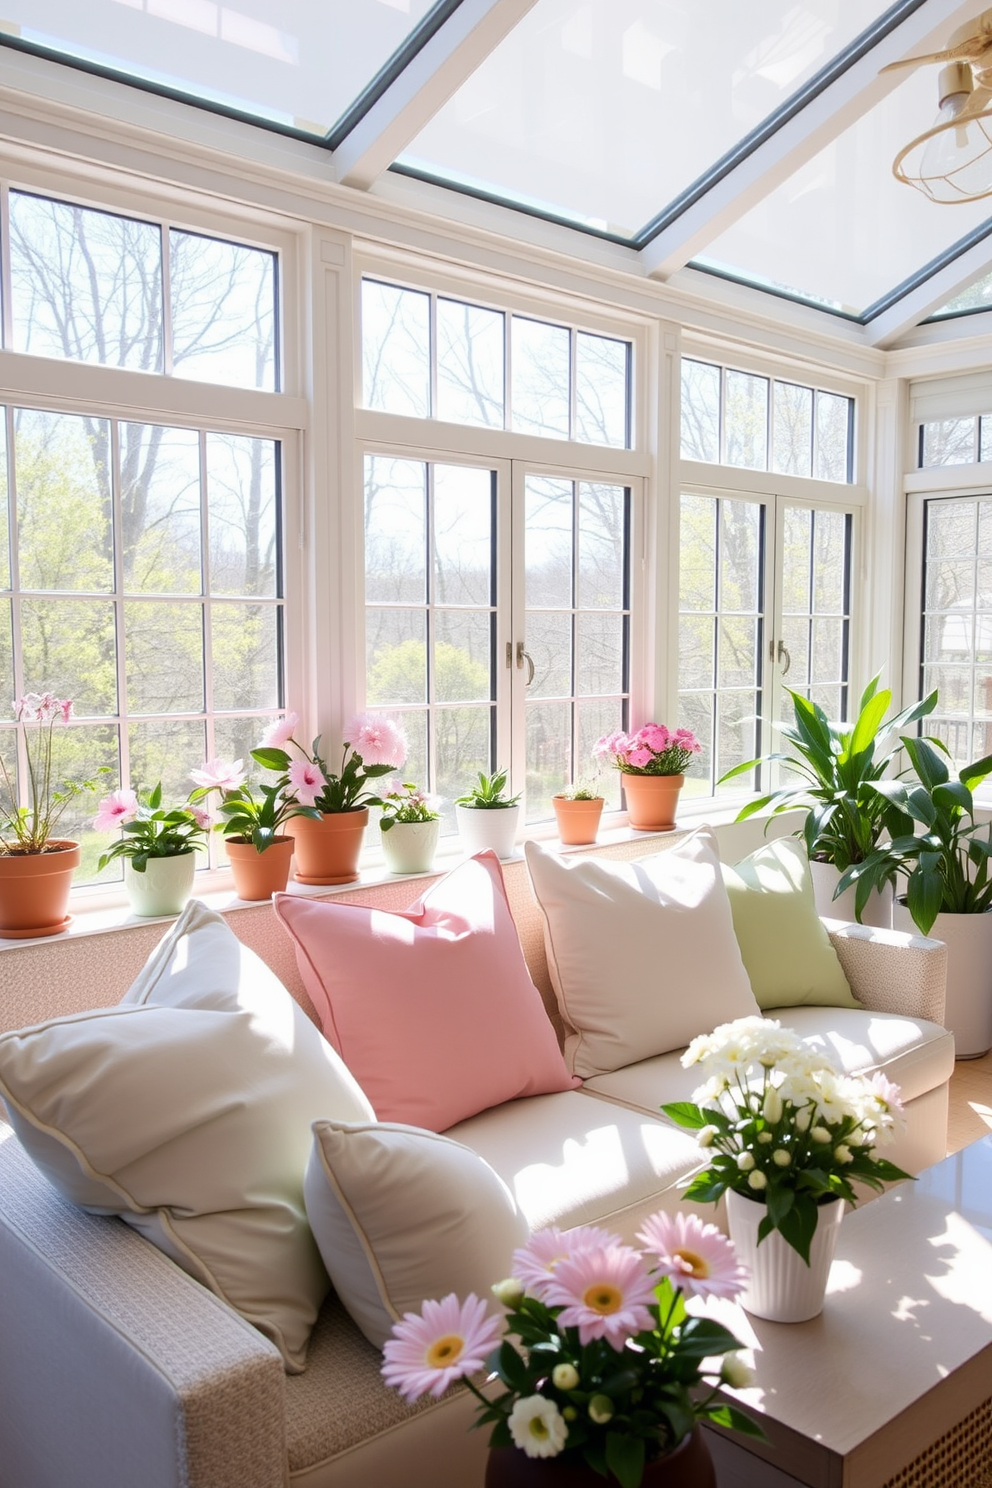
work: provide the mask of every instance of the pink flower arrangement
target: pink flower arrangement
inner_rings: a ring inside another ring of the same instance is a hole
[[[411,1403],[427,1393],[435,1397],[460,1378],[479,1399],[479,1423],[492,1425],[491,1445],[518,1448],[530,1457],[560,1457],[610,1472],[622,1488],[639,1488],[645,1464],[674,1450],[700,1418],[761,1436],[751,1418],[719,1399],[720,1383],[747,1384],[747,1368],[730,1352],[740,1346],[732,1334],[705,1312],[708,1296],[736,1297],[747,1280],[727,1237],[695,1215],[659,1213],[648,1218],[638,1235],[642,1252],[595,1226],[540,1231],[513,1254],[513,1276],[492,1290],[507,1311],[503,1317],[486,1316],[485,1305],[473,1294],[461,1305],[455,1295],[424,1303],[420,1314],[408,1312],[384,1347],[383,1377]],[[483,1366],[495,1374],[504,1389],[490,1398],[470,1378]]]
[[[619,730],[600,738],[593,747],[594,757],[601,761],[609,761],[623,773],[662,776],[680,774],[684,772],[695,755],[701,752],[702,746],[691,730],[679,728],[673,732],[662,724],[648,723],[632,735]]]
[[[55,727],[68,725],[73,715],[72,699],[60,699],[47,690],[44,694],[28,693],[16,700],[13,706],[16,723],[24,730],[28,803],[23,803],[18,794],[15,777],[11,775],[0,751],[0,855],[39,854],[50,850],[49,842],[57,824],[71,801],[82,794],[97,789],[94,780],[54,783],[58,777],[56,757]]]
[[[146,793],[123,787],[113,792],[101,802],[92,824],[94,830],[104,832],[121,829],[120,839],[99,858],[98,867],[100,871],[115,858],[128,858],[135,872],[144,873],[149,859],[181,856],[201,847],[212,823],[209,812],[191,800],[172,807],[162,805],[162,786],[160,781]]]
[[[254,759],[265,768],[279,772],[278,789],[302,805],[326,813],[339,813],[382,804],[380,797],[366,788],[369,780],[383,776],[400,767],[406,758],[407,740],[402,728],[384,716],[371,713],[360,714],[345,728],[341,767],[337,774],[330,773],[320,750],[321,738],[317,736],[309,753],[294,736],[299,720],[299,714],[291,712],[267,727],[259,747],[251,752]],[[295,759],[287,752],[286,745],[292,745],[301,757]]]

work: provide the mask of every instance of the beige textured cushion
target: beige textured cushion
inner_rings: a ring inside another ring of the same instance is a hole
[[[439,1299],[453,1291],[463,1298],[470,1292],[486,1299],[493,1283],[509,1275],[514,1248],[526,1242],[529,1230],[508,1188],[485,1161],[465,1146],[423,1129],[397,1124],[365,1124],[319,1121],[314,1124],[314,1144],[303,1187],[312,1230],[339,1298],[367,1338],[381,1348],[395,1321],[430,1298]]]
[[[529,841],[525,847],[528,870],[544,919],[548,966],[566,1031],[564,1053],[569,1070],[585,1079],[688,1044],[692,1038],[734,1018],[759,1014],[739,951],[713,833],[703,827],[672,849],[631,863],[580,857],[564,860]]]
[[[153,954],[121,1005],[58,1019],[0,1037],[0,1090],[18,1135],[38,1166],[66,1197],[92,1212],[119,1215],[261,1330],[279,1349],[290,1371],[303,1368],[308,1336],[328,1286],[306,1218],[302,1187],[315,1118],[375,1119],[370,1105],[340,1060],[265,964],[237,940],[220,917],[193,900]]]
[[[809,1005],[858,1008],[836,952],[816,911],[811,875],[805,849],[796,839],[787,837],[770,841],[732,867],[724,865],[723,874],[730,901],[735,933],[755,998],[762,1009]]]

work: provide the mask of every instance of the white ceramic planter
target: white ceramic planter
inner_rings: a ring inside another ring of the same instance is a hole
[[[956,1059],[979,1058],[992,1048],[992,913],[966,914],[939,913],[929,933],[930,937],[944,942],[947,947],[947,975],[944,1026],[954,1034]],[[906,906],[897,899],[894,906],[893,928],[919,934]]]
[[[856,922],[855,901],[855,889],[851,887],[835,900],[833,896],[840,874],[835,865],[830,863],[811,861],[810,866],[817,912],[820,916],[850,922]],[[892,927],[892,911],[893,897],[891,885],[886,885],[881,892],[872,891],[862,917],[862,923],[874,927],[887,929]]]
[[[459,806],[455,808],[460,838],[468,856],[491,847],[500,859],[510,858],[513,854],[519,820],[519,805],[490,809]]]
[[[133,914],[141,916],[163,916],[179,914],[189,899],[192,891],[196,864],[196,854],[193,850],[170,857],[150,858],[143,873],[134,871],[129,858],[124,858],[124,881]]]
[[[440,830],[440,820],[418,822],[396,823],[387,831],[380,830],[383,853],[389,871],[393,873],[416,873],[429,871],[432,867]]]
[[[779,1322],[802,1322],[818,1315],[823,1309],[828,1278],[845,1205],[841,1200],[819,1206],[817,1227],[810,1247],[810,1266],[775,1230],[758,1245],[756,1233],[766,1213],[766,1206],[729,1190],[726,1195],[728,1226],[739,1260],[749,1269],[750,1279],[740,1299],[745,1310],[757,1316]]]

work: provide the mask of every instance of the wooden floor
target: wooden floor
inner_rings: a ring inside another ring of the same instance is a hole
[[[992,1130],[992,1052],[980,1059],[957,1061],[950,1085],[950,1102],[947,1141],[947,1151],[952,1154]]]

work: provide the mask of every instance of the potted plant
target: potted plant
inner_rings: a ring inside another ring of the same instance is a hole
[[[734,1353],[739,1341],[715,1319],[688,1313],[686,1299],[738,1295],[744,1280],[730,1240],[694,1215],[661,1212],[650,1217],[638,1234],[643,1253],[594,1226],[539,1231],[513,1255],[513,1277],[492,1287],[507,1316],[486,1316],[486,1304],[471,1293],[463,1304],[453,1293],[396,1323],[384,1347],[383,1376],[410,1404],[425,1394],[438,1396],[459,1378],[478,1399],[478,1424],[492,1426],[486,1488],[601,1482],[627,1488],[715,1488],[714,1466],[696,1423],[708,1420],[758,1438],[764,1434],[748,1416],[718,1396],[721,1383],[742,1387],[750,1382],[750,1371]],[[497,1395],[484,1395],[472,1378],[482,1367],[498,1376]]]
[[[901,746],[899,730],[931,713],[937,703],[937,691],[885,722],[892,695],[889,689],[878,690],[879,675],[867,685],[860,699],[858,717],[849,728],[830,722],[821,708],[799,692],[790,690],[795,725],[775,725],[790,748],[739,765],[722,777],[720,785],[775,760],[784,762],[794,779],[746,804],[735,819],[742,821],[770,809],[770,816],[798,809],[806,812],[801,830],[810,864],[819,913],[886,926],[891,923],[891,876],[880,875],[875,885],[880,893],[871,899],[866,888],[856,905],[852,894],[841,904],[840,876],[851,866],[866,861],[889,826],[890,807],[886,796],[875,789],[890,767],[892,757]]]
[[[124,882],[133,913],[142,916],[178,915],[191,895],[198,847],[203,846],[211,824],[208,811],[188,802],[172,807],[162,805],[162,786],[160,781],[145,793],[128,788],[118,789],[101,802],[93,826],[98,833],[120,828],[121,839],[99,857],[98,869],[102,871],[113,859],[123,859]]]
[[[216,789],[221,793],[220,814],[226,819],[216,824],[215,829],[223,834],[237,894],[243,900],[253,901],[269,899],[273,893],[284,891],[287,885],[294,845],[293,836],[279,831],[288,821],[302,815],[318,820],[320,812],[284,795],[279,785],[254,787],[246,782],[241,760],[230,763],[215,759],[206,762],[201,769],[190,773],[198,788],[191,793],[190,802],[200,802]]]
[[[383,793],[382,812],[379,824],[384,855],[391,873],[417,873],[430,871],[437,847],[440,828],[440,815],[436,808],[436,798],[426,795],[412,783],[403,783],[399,788]]]
[[[875,1145],[891,1141],[904,1120],[898,1089],[880,1071],[871,1076],[844,1076],[824,1054],[776,1021],[747,1016],[694,1039],[682,1055],[683,1067],[698,1065],[705,1081],[689,1102],[666,1103],[660,1109],[676,1123],[697,1132],[700,1145],[710,1154],[708,1166],[694,1176],[684,1195],[687,1200],[716,1202],[726,1192],[729,1231],[750,1274],[741,1304],[756,1315],[782,1322],[805,1321],[822,1311],[828,1274],[845,1203],[857,1204],[856,1183],[875,1189],[910,1175],[873,1153]]]
[[[31,938],[58,934],[70,923],[67,910],[73,872],[82,860],[79,842],[54,836],[55,828],[72,800],[96,788],[94,781],[70,782],[63,779],[58,785],[56,726],[66,726],[73,714],[73,702],[48,692],[26,694],[14,703],[15,720],[24,734],[28,804],[20,803],[16,783],[0,753],[0,813],[0,938]]]
[[[389,719],[369,712],[358,716],[345,729],[340,771],[332,775],[320,752],[321,736],[314,739],[310,753],[295,739],[294,732],[300,721],[297,713],[288,713],[265,730],[260,747],[251,751],[252,758],[266,769],[280,772],[276,787],[285,795],[316,812],[296,816],[286,823],[295,841],[295,879],[306,884],[332,884],[352,881],[358,877],[358,861],[370,806],[383,804],[379,795],[367,788],[368,782],[386,775],[404,764],[407,744],[403,731]],[[285,749],[291,743],[300,756],[294,759]]]
[[[512,856],[518,827],[520,794],[510,796],[506,794],[507,773],[505,769],[488,774],[479,772],[476,783],[463,795],[456,799],[456,812],[459,834],[468,853],[472,854],[488,848],[493,850],[501,860]]]
[[[664,725],[649,722],[633,734],[618,731],[600,738],[592,748],[595,758],[610,763],[621,772],[630,826],[639,830],[674,831],[678,798],[684,783],[684,772],[702,746],[690,730],[678,729],[672,732]]]
[[[945,745],[937,738],[905,736],[902,741],[916,775],[916,781],[888,780],[875,782],[873,788],[890,812],[891,840],[881,844],[862,862],[851,866],[840,879],[841,890],[853,886],[859,907],[878,884],[900,878],[905,880],[905,897],[895,901],[893,921],[896,928],[916,929],[944,941],[948,948],[945,1024],[954,1033],[956,1058],[977,1058],[992,1048],[992,913],[992,880],[988,868],[992,849],[992,826],[975,821],[974,790],[992,774],[992,755],[966,766],[951,778]]]
[[[557,793],[552,799],[556,817],[559,838],[563,845],[589,845],[595,843],[605,798],[589,786],[576,784]]]

